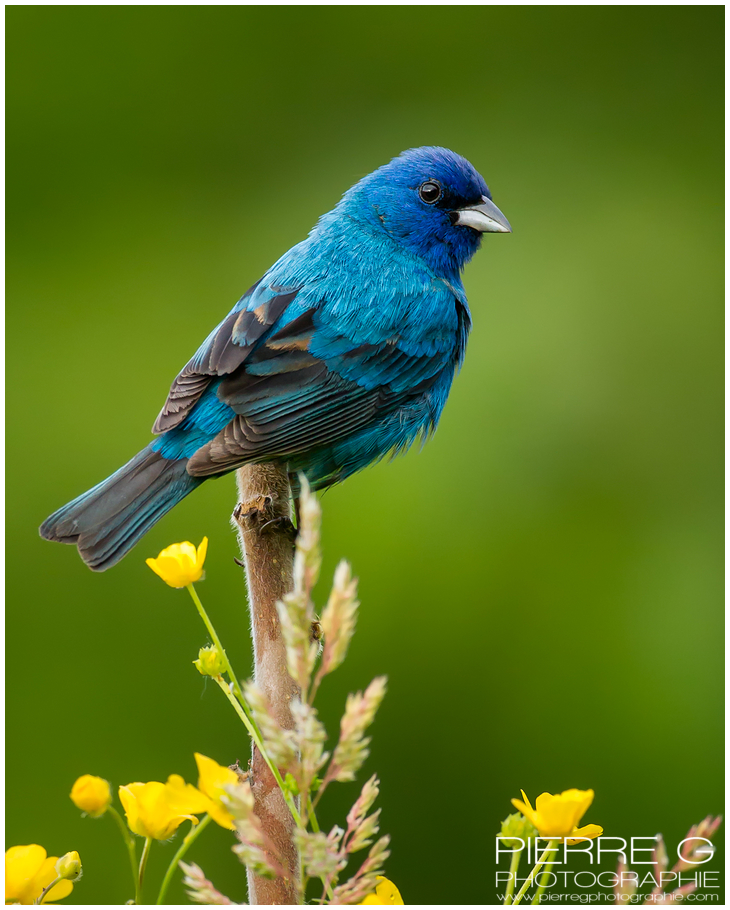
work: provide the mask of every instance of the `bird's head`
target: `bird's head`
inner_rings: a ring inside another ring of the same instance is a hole
[[[491,194],[483,178],[465,158],[445,148],[422,147],[406,151],[356,184],[344,197],[338,208],[352,218],[366,221],[377,229],[382,229],[396,241],[421,258],[438,274],[447,277],[458,273],[478,249],[483,232],[512,232],[509,222],[491,200]]]

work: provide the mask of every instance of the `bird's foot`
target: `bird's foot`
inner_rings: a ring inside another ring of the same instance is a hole
[[[298,537],[298,532],[291,519],[285,516],[274,517],[260,526],[260,533],[280,534],[287,537],[294,543]]]
[[[274,498],[269,495],[262,495],[246,503],[238,503],[233,512],[233,519],[243,531],[256,531],[260,534],[280,534],[286,536],[295,542],[297,535],[297,530],[288,516],[279,514]]]

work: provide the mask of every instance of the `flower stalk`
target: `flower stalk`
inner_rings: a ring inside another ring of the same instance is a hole
[[[139,872],[136,855],[136,845],[133,837],[127,826],[116,808],[111,804],[107,810],[114,819],[119,829],[127,849],[132,873],[132,877],[136,896],[138,896],[139,890]]]
[[[276,781],[296,823],[301,825],[301,817],[295,802],[285,784],[277,767],[271,760],[266,749],[264,748],[259,730],[254,719],[249,717],[234,697],[225,681],[220,677],[213,677],[246,727],[253,740],[256,747],[259,751]]]
[[[63,880],[62,876],[57,876],[51,883],[45,887],[38,897],[32,902],[36,905],[44,904],[42,903],[51,890]]]
[[[137,892],[135,902],[138,905],[142,903],[142,893],[144,878],[150,850],[153,839],[152,837],[146,837],[144,846],[140,860],[137,883]]]
[[[174,873],[180,862],[194,842],[199,837],[202,832],[212,821],[210,814],[203,817],[198,825],[192,825],[190,830],[184,838],[181,844],[170,863],[163,879],[156,903],[158,905],[164,904],[165,896]]]
[[[189,583],[186,587],[213,641],[215,646],[221,657],[225,666],[234,693],[244,711],[248,716],[248,707],[243,696],[238,678],[235,674],[228,658],[225,650],[222,645],[215,629],[198,595],[193,583]]]
[[[515,905],[519,904],[532,883],[534,882],[536,876],[557,848],[558,841],[553,838],[549,843],[515,897],[513,903]]]
[[[555,857],[556,850],[553,850],[550,854],[541,875],[539,884],[532,901],[533,905],[539,904],[541,896],[544,892],[547,886]]]
[[[507,884],[504,902],[504,905],[511,905],[517,876],[518,869],[520,864],[522,853],[522,849],[515,851],[512,855],[509,869],[510,877]]]

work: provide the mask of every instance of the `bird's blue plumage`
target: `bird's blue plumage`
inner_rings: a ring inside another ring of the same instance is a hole
[[[49,518],[40,529],[43,537],[77,543],[82,556],[92,568],[102,569],[114,564],[158,518],[207,477],[226,473],[246,463],[275,460],[304,473],[315,488],[325,487],[435,430],[456,371],[463,360],[471,319],[459,273],[478,247],[483,230],[510,230],[506,227],[480,226],[501,217],[482,178],[466,160],[445,149],[423,148],[408,151],[353,186],[334,210],[323,216],[307,238],[282,256],[209,335],[175,380],[154,428],[157,438],[123,469]]]

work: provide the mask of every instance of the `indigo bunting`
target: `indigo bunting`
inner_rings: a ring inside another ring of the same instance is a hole
[[[510,224],[492,201],[486,182],[466,159],[445,148],[425,147],[408,150],[354,185],[331,212],[322,216],[307,238],[285,253],[216,326],[176,378],[152,431],[158,437],[115,473],[50,516],[39,529],[45,539],[76,544],[82,559],[94,570],[102,571],[117,563],[156,522],[207,478],[222,475],[246,464],[274,461],[305,475],[314,489],[327,487],[390,453],[404,452],[419,436],[425,439],[435,430],[456,372],[464,357],[471,320],[460,272],[478,248],[483,232],[511,232]]]

